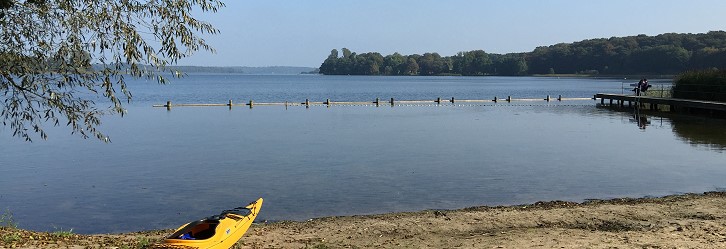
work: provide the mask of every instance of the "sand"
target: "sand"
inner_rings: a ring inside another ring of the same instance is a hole
[[[426,211],[363,216],[329,217],[300,222],[289,221],[264,224],[254,224],[238,244],[236,248],[726,248],[726,192],[709,192],[702,194],[689,194],[652,198],[600,200],[581,203],[555,201],[516,206],[498,207],[476,207],[457,210]],[[0,248],[146,248],[170,234],[170,230],[111,235],[84,235],[34,232],[5,227],[0,229]]]

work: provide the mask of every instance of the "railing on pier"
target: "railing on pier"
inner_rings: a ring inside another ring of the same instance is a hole
[[[726,85],[702,84],[692,84],[676,85],[661,84],[657,85],[654,85],[646,91],[641,93],[644,96],[653,97],[686,99],[719,101],[723,102],[726,101]],[[622,94],[625,95],[634,94],[634,86],[626,86],[624,85],[622,89]]]
[[[646,91],[645,92],[641,92],[641,94],[645,96],[666,98],[671,97],[672,97],[672,85],[658,84],[660,85],[652,85],[652,87]],[[621,94],[624,95],[635,94],[634,90],[635,86],[631,85],[627,86],[623,84],[621,91],[622,91]]]
[[[608,100],[610,106],[613,106],[614,101],[617,106],[624,107],[627,102],[628,107],[637,106],[648,106],[653,110],[659,110],[658,105],[668,105],[671,112],[681,108],[685,108],[720,111],[726,111],[726,103],[724,102],[707,101],[687,99],[668,98],[662,97],[641,96],[617,94],[609,94],[599,93],[594,96],[595,99],[600,98],[600,105],[605,105],[606,98]]]

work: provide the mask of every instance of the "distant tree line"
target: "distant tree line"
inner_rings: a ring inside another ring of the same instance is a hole
[[[374,52],[357,54],[343,47],[343,55],[339,56],[338,49],[333,49],[320,68],[320,73],[328,75],[444,75],[452,74],[469,75],[527,75],[527,64],[523,53],[502,55],[496,54],[488,54],[481,50],[466,52],[461,52],[455,56],[443,57],[437,53],[431,53],[407,55],[396,53],[384,57],[380,53]]]
[[[670,33],[653,36],[644,35],[583,40],[579,42],[567,43],[538,47],[531,52],[502,54],[487,53],[482,50],[461,52],[453,56],[443,57],[437,53],[402,55],[398,53],[384,56],[376,52],[357,54],[343,47],[341,56],[337,49],[333,49],[320,67],[320,73],[328,75],[492,75],[514,76],[538,74],[592,74],[615,75],[650,74],[677,74],[686,70],[716,68],[726,68],[726,31],[713,31],[703,34],[684,34]]]

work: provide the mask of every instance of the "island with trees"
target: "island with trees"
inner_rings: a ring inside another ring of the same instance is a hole
[[[667,33],[654,36],[643,35],[594,39],[538,47],[530,52],[501,54],[488,53],[483,50],[461,52],[452,56],[443,56],[434,52],[430,53],[406,55],[396,53],[384,56],[376,51],[358,54],[346,48],[342,48],[342,55],[334,48],[320,67],[320,73],[327,75],[454,75],[477,76],[492,75],[513,76],[554,74],[615,75],[673,75],[693,69],[726,68],[726,31],[712,31],[707,33],[691,34]]]

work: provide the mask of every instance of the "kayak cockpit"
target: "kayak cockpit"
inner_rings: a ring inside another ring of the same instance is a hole
[[[215,231],[220,222],[217,218],[216,220],[210,219],[204,219],[190,223],[167,238],[168,239],[196,240],[205,240],[210,238],[215,235]]]

